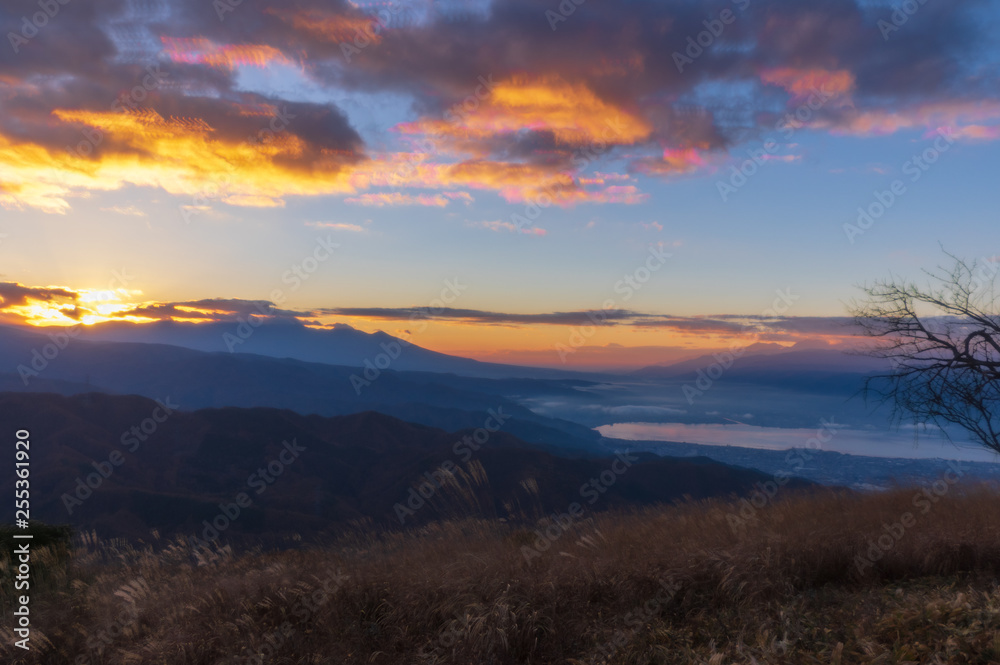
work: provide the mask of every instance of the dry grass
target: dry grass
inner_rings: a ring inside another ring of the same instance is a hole
[[[218,553],[199,561],[181,544],[155,548],[80,539],[70,563],[49,576],[33,594],[33,651],[23,662],[172,664],[247,663],[497,664],[532,663],[839,663],[1000,663],[1000,495],[986,487],[953,488],[924,514],[914,503],[915,489],[865,496],[839,493],[787,497],[758,511],[758,517],[735,531],[726,517],[740,506],[732,502],[709,501],[621,514],[602,514],[573,526],[540,556],[527,563],[521,549],[537,538],[529,529],[496,522],[466,521],[437,524],[407,534],[359,530],[323,547],[285,552]],[[899,523],[907,512],[916,520],[878,561],[859,572],[858,561],[887,524]],[[1,636],[5,650],[11,644],[11,585],[4,579]]]

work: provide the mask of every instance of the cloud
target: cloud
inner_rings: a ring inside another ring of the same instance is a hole
[[[493,221],[486,221],[470,223],[471,226],[487,229],[496,232],[509,232],[518,233],[526,235],[543,236],[547,235],[547,231],[543,228],[537,227],[523,227],[519,228],[515,223],[506,221],[497,220]]]
[[[791,94],[790,104],[800,104],[805,102],[817,92],[826,97],[842,98],[849,95],[855,88],[855,77],[849,70],[807,69],[792,67],[780,67],[762,70],[760,77],[764,83],[780,86]]]
[[[559,77],[528,77],[524,75],[493,83],[489,92],[472,110],[460,105],[445,112],[444,119],[428,118],[396,127],[403,133],[425,135],[433,139],[439,148],[483,157],[485,148],[494,146],[501,137],[509,142],[523,140],[518,135],[526,130],[549,138],[553,147],[579,147],[598,144],[611,145],[632,145],[649,137],[653,129],[643,118],[616,107],[598,97],[586,84],[569,82]]]
[[[221,17],[202,0],[124,4],[116,0],[66,3],[28,43],[0,50],[4,113],[0,117],[0,206],[65,214],[85,191],[116,191],[128,186],[160,188],[192,206],[282,206],[291,197],[341,196],[358,205],[446,205],[487,189],[516,204],[548,196],[556,206],[645,203],[645,178],[679,178],[710,172],[740,145],[773,132],[776,121],[810,101],[817,90],[828,96],[806,123],[811,130],[865,136],[951,128],[960,140],[982,142],[1000,140],[1000,105],[987,2],[926,3],[886,40],[876,26],[892,8],[861,0],[756,0],[693,62],[680,72],[672,56],[706,28],[703,21],[734,4],[724,0],[677,1],[632,0],[626,11],[612,3],[584,3],[553,30],[537,0],[500,0],[459,11],[453,3],[419,3],[394,13],[381,5],[365,6],[343,0],[302,0],[291,5],[261,0],[251,9],[241,5]],[[334,103],[309,103],[246,91],[245,72],[259,68],[279,69],[326,93],[401,96],[406,118],[365,141]],[[0,14],[0,34],[20,33],[21,13]],[[343,44],[364,44],[348,60]]]
[[[272,64],[291,64],[292,61],[276,48],[267,45],[245,44],[218,44],[203,38],[184,38],[162,37],[166,56],[176,63],[201,64],[231,70],[248,65],[262,68]]]
[[[122,287],[115,289],[75,289],[64,287],[32,287],[13,282],[0,282],[0,312],[6,320],[37,325],[63,325],[75,322],[82,322],[88,324],[119,320],[141,323],[166,320],[202,322],[217,321],[231,321],[250,316],[267,316],[272,319],[306,322],[313,313],[309,312],[279,309],[268,301],[255,301],[231,298],[218,298],[173,302],[132,302],[141,292]]]
[[[133,205],[127,206],[119,206],[103,207],[99,209],[103,212],[110,212],[125,216],[146,217],[147,213],[144,211]]]
[[[413,195],[396,192],[389,193],[371,193],[345,198],[345,202],[358,205],[379,207],[390,206],[406,206],[410,205],[444,207],[456,200],[471,202],[473,198],[466,192],[448,192],[430,195],[425,194]]]
[[[348,308],[331,308],[315,310],[314,315],[350,317],[389,320],[408,320],[416,316],[425,319],[501,325],[629,326],[687,333],[702,333],[726,336],[760,334],[771,334],[795,336],[847,336],[855,332],[852,317],[790,317],[729,314],[691,317],[662,314],[651,314],[626,310],[592,310],[523,314],[469,309],[416,307],[380,308],[352,307]]]
[[[359,146],[359,140],[336,110],[308,104],[288,105],[281,110],[289,125],[276,133],[269,130],[275,123],[241,113],[242,105],[221,100],[179,99],[160,105],[164,113],[149,108],[127,112],[60,108],[53,109],[48,122],[63,145],[47,146],[15,140],[0,133],[0,178],[10,186],[0,194],[0,205],[10,208],[33,207],[49,212],[64,213],[70,208],[68,199],[82,191],[119,189],[127,185],[159,187],[174,195],[190,197],[191,205],[200,206],[216,200],[234,205],[253,206],[283,205],[285,196],[352,192],[353,188],[347,180],[349,158],[325,155],[326,145]],[[328,132],[320,141],[310,138],[316,125],[325,125]],[[169,110],[194,112],[198,115],[169,115]]]
[[[149,303],[137,305],[117,313],[116,318],[143,318],[149,320],[218,321],[233,321],[241,318],[266,316],[272,319],[293,320],[310,317],[310,313],[290,310],[281,310],[269,301],[253,301],[241,299],[232,299],[215,298],[190,301],[163,303]]]
[[[358,233],[363,233],[367,231],[365,228],[359,225],[346,223],[324,222],[307,222],[305,225],[313,228],[335,230],[346,231]]]
[[[487,324],[508,325],[614,325],[619,321],[629,319],[636,314],[625,310],[600,310],[530,314],[501,313],[469,309],[415,307],[393,308],[373,308],[356,307],[352,308],[334,308],[317,310],[317,314],[336,316],[391,320],[408,320],[414,317],[435,320],[448,320]]]
[[[48,302],[63,300],[76,301],[79,295],[77,292],[63,287],[29,287],[16,282],[0,282],[0,309],[6,309],[17,306],[26,305],[29,301]]]

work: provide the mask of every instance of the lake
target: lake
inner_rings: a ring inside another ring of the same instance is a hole
[[[628,440],[694,443],[708,445],[728,445],[771,450],[782,450],[797,447],[806,447],[809,439],[817,436],[817,428],[789,428],[765,427],[743,424],[699,424],[624,422],[595,427],[605,437]],[[819,449],[847,454],[883,457],[956,459],[992,462],[1000,462],[1000,455],[966,442],[957,447],[935,429],[902,428],[898,431],[831,427],[823,438],[829,438]]]

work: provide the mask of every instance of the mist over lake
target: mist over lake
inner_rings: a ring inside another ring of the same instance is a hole
[[[662,442],[663,454],[669,455],[670,442],[694,443],[706,445],[735,446],[769,450],[781,450],[807,447],[807,442],[817,434],[816,428],[792,428],[766,427],[743,424],[703,424],[624,422],[595,427],[604,437],[636,441]],[[911,427],[895,431],[882,431],[867,429],[833,428],[834,435],[819,449],[855,455],[902,458],[930,458],[953,459],[1000,463],[1000,456],[965,441],[951,442],[937,430]]]

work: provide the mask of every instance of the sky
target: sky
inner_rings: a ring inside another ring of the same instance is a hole
[[[917,277],[949,253],[987,263],[1000,261],[994,185],[1000,142],[996,3],[745,0],[696,2],[568,0],[346,2],[45,0],[0,5],[0,323],[29,325],[93,325],[110,320],[203,322],[258,315],[265,300],[269,317],[406,335],[422,347],[481,359],[536,364],[642,365],[673,360],[736,342],[836,344],[849,339],[847,307],[860,285],[891,275]]]

